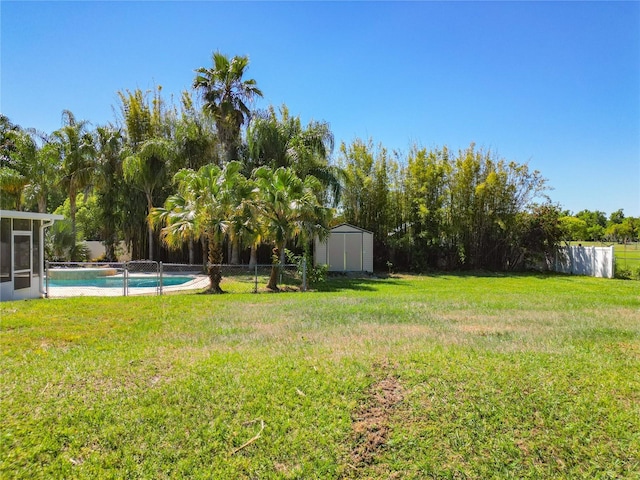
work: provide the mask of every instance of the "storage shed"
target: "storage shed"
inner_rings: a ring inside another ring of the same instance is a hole
[[[0,210],[0,301],[41,297],[44,291],[44,230],[56,221],[65,218],[60,215],[4,210]]]
[[[373,272],[373,233],[358,227],[344,223],[331,229],[327,241],[321,241],[316,236],[314,248],[315,253],[314,258],[315,265],[327,264],[331,272]]]

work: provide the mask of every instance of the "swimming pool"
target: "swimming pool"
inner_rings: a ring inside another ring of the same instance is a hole
[[[99,277],[80,279],[52,279],[48,282],[50,287],[87,287],[110,288],[118,288],[122,289],[124,285],[123,283],[124,279],[122,276],[111,276],[107,277]],[[155,288],[159,286],[159,278],[155,276],[128,276],[128,288]],[[182,285],[192,280],[196,277],[190,276],[172,276],[164,275],[162,281],[163,287]]]

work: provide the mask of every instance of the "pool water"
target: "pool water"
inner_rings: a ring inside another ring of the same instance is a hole
[[[98,277],[87,279],[53,279],[49,281],[49,287],[88,287],[111,288],[123,288],[123,277],[119,276],[115,277]],[[159,286],[159,278],[154,276],[146,277],[129,276],[128,281],[128,288],[155,288]],[[181,285],[194,279],[194,277],[188,276],[163,276],[162,287]]]

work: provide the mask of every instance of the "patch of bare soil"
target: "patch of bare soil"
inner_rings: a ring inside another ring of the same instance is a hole
[[[403,400],[403,388],[395,375],[389,373],[385,378],[372,385],[366,399],[353,416],[352,432],[353,436],[353,446],[349,454],[348,464],[350,468],[346,472],[345,478],[353,475],[357,476],[357,471],[373,462],[377,453],[383,448],[387,441],[390,431],[390,418],[394,408]]]

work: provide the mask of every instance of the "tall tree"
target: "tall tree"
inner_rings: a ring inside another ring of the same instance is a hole
[[[177,173],[174,179],[178,186],[178,193],[168,198],[163,208],[152,209],[150,216],[151,224],[164,224],[161,234],[168,246],[178,247],[186,239],[195,236],[205,236],[208,243],[208,273],[210,281],[209,292],[214,293],[223,293],[220,285],[222,274],[220,266],[223,257],[222,245],[230,230],[230,219],[235,208],[237,198],[234,194],[237,185],[246,179],[240,173],[242,166],[239,162],[230,162],[222,169],[212,164],[205,165],[197,171],[186,169]]]
[[[230,59],[219,51],[212,54],[212,68],[201,67],[197,69],[193,87],[200,92],[203,100],[203,109],[214,119],[218,136],[223,150],[225,163],[238,159],[238,149],[240,142],[240,134],[241,128],[247,121],[250,115],[250,109],[248,105],[255,97],[262,97],[262,91],[257,87],[255,79],[243,79],[250,60],[246,56],[235,56]]]
[[[124,212],[122,226],[124,236],[131,249],[134,258],[154,258],[153,252],[155,233],[147,223],[147,216],[153,205],[161,205],[165,198],[164,188],[170,175],[171,166],[176,158],[173,138],[174,128],[174,112],[166,106],[161,94],[161,87],[157,87],[151,92],[143,92],[139,89],[131,91],[119,92],[121,119],[120,124],[125,141],[123,158],[125,158],[124,175],[130,185],[135,187],[127,191],[127,199],[123,207]]]
[[[406,173],[407,177],[406,189],[408,205],[407,223],[404,234],[408,243],[411,247],[409,251],[411,256],[410,261],[412,267],[419,269],[436,266],[447,247],[446,240],[446,200],[448,196],[448,182],[451,169],[448,149],[426,151],[428,150],[415,147],[409,154]]]
[[[22,196],[25,188],[29,181],[27,173],[28,165],[35,162],[37,151],[37,146],[29,134],[11,123],[3,115],[2,132],[2,156],[0,162],[0,207],[20,210],[22,206]]]
[[[274,257],[279,257],[279,263],[284,265],[285,257],[285,248],[288,241],[293,240],[297,237],[304,243],[310,241],[314,234],[325,235],[328,229],[328,224],[332,211],[321,204],[318,197],[322,190],[320,182],[310,174],[303,180],[298,177],[293,169],[281,167],[275,170],[265,166],[254,170],[254,177],[259,190],[258,210],[263,219],[267,235],[274,243]],[[278,291],[278,265],[274,262],[267,288]]]
[[[154,138],[146,141],[141,145],[138,152],[124,159],[123,170],[125,178],[130,184],[144,193],[147,204],[147,213],[150,213],[154,207],[154,192],[164,186],[166,181],[167,165],[175,155],[174,146],[171,142],[160,138]],[[154,231],[153,227],[150,223],[148,226],[148,252],[149,260],[153,260],[154,256]]]
[[[278,116],[273,106],[253,116],[247,130],[248,157],[246,164],[248,172],[263,165],[275,169],[282,167],[291,167],[302,180],[308,175],[314,176],[324,185],[323,200],[336,206],[340,199],[341,187],[340,180],[342,173],[339,168],[328,164],[334,145],[334,137],[327,122],[312,121],[304,128],[298,116],[291,116],[286,105],[282,105]]]
[[[366,143],[357,138],[348,146],[343,142],[340,148],[339,166],[344,170],[344,184],[342,196],[342,216],[345,221],[370,231],[374,233],[374,249],[376,253],[375,262],[379,264],[388,251],[388,242],[389,234],[397,226],[392,224],[392,213],[390,209],[391,194],[390,190],[389,171],[394,166],[385,149],[381,147],[375,150],[371,139]]]
[[[173,167],[174,173],[183,168],[188,168],[196,170],[208,163],[218,163],[216,151],[218,144],[214,131],[215,127],[209,118],[200,110],[195,107],[190,94],[184,90],[181,99],[181,115],[175,119],[174,134],[174,139],[176,146],[176,161]]]
[[[116,258],[116,246],[118,242],[118,231],[122,214],[121,210],[124,193],[123,170],[124,140],[121,130],[112,126],[98,126],[95,131],[96,161],[95,189],[97,196],[97,203],[101,212],[102,228],[101,236],[105,247],[105,258],[113,262]]]
[[[95,150],[92,136],[88,129],[88,121],[77,121],[72,112],[64,110],[62,116],[63,126],[51,134],[54,141],[58,143],[62,159],[60,174],[60,183],[67,193],[70,201],[70,213],[72,229],[72,237],[76,240],[76,200],[77,194],[90,185],[95,165],[94,159],[95,155]]]

